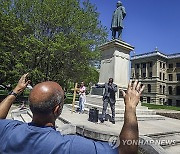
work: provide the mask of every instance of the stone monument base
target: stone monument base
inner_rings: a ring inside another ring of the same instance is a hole
[[[101,64],[100,71],[99,80],[98,84],[103,84],[106,82],[108,82],[109,78],[113,78],[114,82],[118,87],[120,89],[127,89],[128,84],[129,80],[129,76],[130,60],[130,52],[135,48],[123,41],[116,39],[114,40],[112,40],[104,44],[99,47],[100,48],[102,57],[101,58]],[[117,98],[119,98],[119,90],[117,93]]]
[[[103,96],[104,90],[104,88],[97,88],[96,86],[92,86],[91,89],[90,94],[93,95]]]

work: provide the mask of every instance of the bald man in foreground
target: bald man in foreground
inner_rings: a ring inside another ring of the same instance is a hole
[[[5,119],[12,104],[20,93],[22,93],[29,83],[31,81],[26,81],[27,74],[22,76],[14,90],[0,103],[0,153],[5,154],[16,154],[14,153],[23,154],[29,154],[27,153],[36,154],[75,154],[114,154],[118,153],[125,154],[136,154],[138,151],[138,145],[129,145],[124,141],[131,140],[138,140],[138,125],[136,115],[136,107],[140,99],[140,95],[145,87],[140,87],[141,83],[136,81],[133,84],[129,83],[128,88],[126,93],[122,91],[124,97],[125,103],[124,124],[120,134],[120,144],[118,148],[113,148],[106,142],[96,141],[79,136],[75,135],[62,135],[57,131],[55,129],[55,121],[62,111],[64,100],[64,93],[60,85],[54,82],[49,81],[40,83],[35,86],[31,92],[29,98],[30,108],[33,114],[32,123],[24,123],[19,121],[13,120],[7,120]]]

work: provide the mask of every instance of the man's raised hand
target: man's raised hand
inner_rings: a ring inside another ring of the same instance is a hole
[[[21,93],[22,93],[30,82],[30,80],[27,80],[28,73],[26,74],[24,74],[20,79],[17,85],[13,91],[14,92],[19,95]]]
[[[143,91],[145,86],[142,86],[141,88],[141,82],[138,82],[136,79],[135,81],[132,85],[132,81],[129,82],[127,92],[126,90],[126,94],[122,89],[122,94],[124,98],[126,107],[128,107],[135,108],[137,106],[140,99],[140,96],[142,92]]]

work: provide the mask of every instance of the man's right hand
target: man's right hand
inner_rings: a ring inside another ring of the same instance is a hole
[[[121,154],[130,154],[128,153],[137,154],[138,152],[138,146],[137,144],[133,144],[135,142],[133,141],[138,142],[139,135],[137,118],[136,115],[136,107],[140,99],[140,96],[144,88],[144,86],[141,87],[141,82],[139,82],[136,80],[132,85],[132,81],[129,82],[127,92],[126,90],[126,94],[122,89],[122,93],[124,98],[125,105],[124,120],[123,128],[122,129],[119,137],[120,141],[119,152]],[[132,144],[129,144],[125,143],[125,141],[131,141]]]

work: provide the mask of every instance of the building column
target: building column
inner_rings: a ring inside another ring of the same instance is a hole
[[[146,71],[146,78],[148,78],[148,69],[147,64],[149,63],[146,63],[146,69],[145,67]]]
[[[140,62],[139,67],[139,78],[142,78],[141,71],[142,73],[142,67]]]

